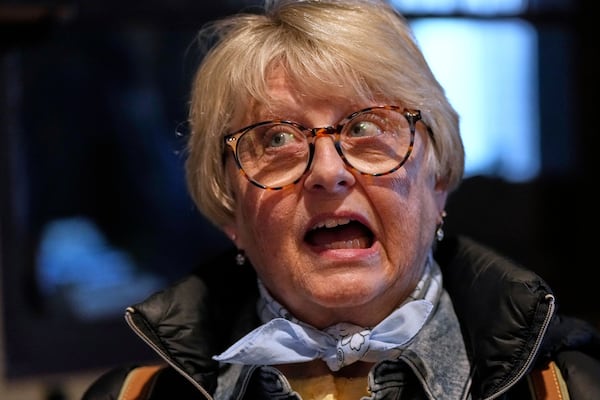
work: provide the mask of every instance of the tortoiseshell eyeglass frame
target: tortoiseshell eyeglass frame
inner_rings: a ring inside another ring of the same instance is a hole
[[[348,167],[359,174],[369,176],[383,176],[394,172],[403,166],[408,159],[413,150],[416,124],[419,120],[425,126],[430,137],[433,139],[433,132],[429,126],[423,122],[420,110],[391,105],[383,105],[365,108],[354,112],[343,119],[335,125],[326,127],[312,128],[307,128],[297,122],[281,119],[257,122],[224,136],[225,150],[230,149],[234,157],[237,166],[242,175],[252,184],[264,190],[281,190],[294,185],[300,181],[310,168],[314,154],[314,142],[318,136],[333,135],[335,147],[340,157]],[[260,126],[279,123],[289,125],[305,133],[309,147],[309,155],[306,167],[300,176],[293,181],[287,184],[279,186],[269,186],[262,184],[248,176],[241,165],[237,152],[237,144],[242,136],[249,131]],[[358,115],[379,109],[395,111],[401,113],[408,121],[411,135],[410,142],[405,155],[399,163],[395,167],[380,173],[368,173],[361,171],[352,165],[344,155],[340,145],[340,133],[347,122],[348,122]]]

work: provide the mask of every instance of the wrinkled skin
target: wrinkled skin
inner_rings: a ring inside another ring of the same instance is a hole
[[[410,294],[421,276],[426,258],[431,248],[434,234],[446,201],[447,191],[426,166],[424,159],[429,140],[423,125],[418,123],[414,149],[408,161],[394,173],[380,177],[363,176],[348,168],[338,154],[331,139],[324,137],[317,140],[311,169],[297,184],[283,190],[268,191],[254,186],[239,173],[232,157],[228,157],[228,169],[236,202],[235,221],[223,229],[245,253],[269,292],[296,317],[321,329],[338,322],[349,322],[364,326],[374,326],[385,317]],[[255,122],[276,118],[292,119],[310,128],[333,125],[352,112],[362,108],[377,105],[360,99],[326,99],[301,96],[281,70],[275,69],[268,80],[270,94],[277,100],[268,107],[258,105],[248,110],[235,121],[234,130]],[[305,241],[307,232],[318,224],[336,218],[357,220],[369,228],[373,237],[366,237],[362,230],[349,230],[338,237],[327,236],[317,245]],[[337,243],[328,246],[326,240]]]

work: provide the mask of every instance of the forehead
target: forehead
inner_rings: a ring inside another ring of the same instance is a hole
[[[343,115],[374,104],[370,97],[366,98],[364,94],[360,94],[329,81],[318,77],[311,77],[300,81],[300,77],[288,73],[282,66],[271,69],[265,76],[264,87],[259,96],[252,97],[238,109],[238,124],[250,123],[268,119],[294,119],[299,121],[303,119],[309,114],[317,110],[338,109]]]

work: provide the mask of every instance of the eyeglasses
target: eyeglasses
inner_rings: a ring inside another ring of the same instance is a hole
[[[416,123],[421,119],[421,111],[386,105],[366,108],[351,114],[334,126],[315,128],[307,128],[295,122],[286,120],[275,120],[259,122],[243,128],[224,137],[225,144],[231,148],[238,167],[251,183],[263,189],[278,190],[297,183],[309,169],[314,155],[316,139],[320,137],[332,137],[336,150],[347,166],[363,175],[378,176],[389,174],[399,169],[409,157],[413,149]]]

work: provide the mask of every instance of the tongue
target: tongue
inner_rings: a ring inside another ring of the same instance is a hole
[[[308,242],[313,245],[322,247],[341,248],[367,248],[370,244],[370,237],[363,227],[358,224],[350,224],[342,227],[339,227],[327,229],[319,229],[310,233],[307,239]]]

